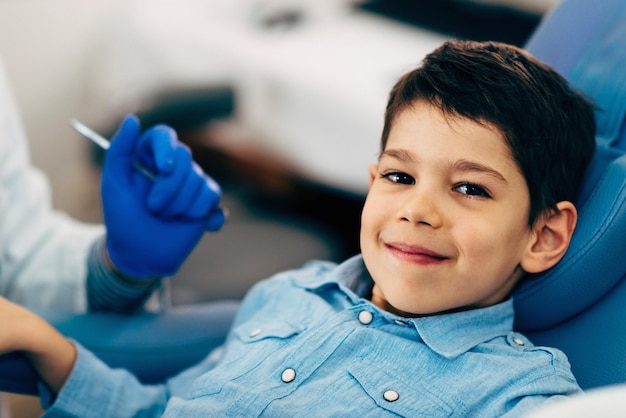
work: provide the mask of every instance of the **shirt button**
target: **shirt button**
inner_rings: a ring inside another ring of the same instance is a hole
[[[259,335],[260,333],[261,335],[262,329],[256,329],[251,332],[250,332],[249,336],[251,337],[255,337]]]
[[[292,382],[295,379],[296,375],[296,371],[292,368],[288,368],[283,371],[281,376],[281,380],[286,383]]]
[[[513,338],[513,342],[518,345],[520,346],[524,346],[525,344],[523,340],[519,338]]]
[[[386,401],[390,402],[394,402],[398,400],[399,398],[399,393],[394,390],[388,390],[383,393],[383,397]]]
[[[370,324],[373,320],[373,314],[366,310],[362,310],[364,311],[359,312],[358,317],[359,322],[364,325],[366,325]]]

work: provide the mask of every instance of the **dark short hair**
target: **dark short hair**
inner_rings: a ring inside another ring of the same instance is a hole
[[[557,210],[556,204],[562,200],[574,201],[583,175],[595,149],[595,124],[593,103],[581,93],[572,88],[567,81],[555,71],[520,48],[502,43],[450,40],[425,57],[421,66],[400,78],[391,91],[386,109],[381,144],[381,154],[385,149],[392,124],[399,113],[420,100],[440,108],[445,115],[460,117],[495,126],[503,135],[527,183],[530,196],[529,225],[533,225],[539,215],[547,209]]]

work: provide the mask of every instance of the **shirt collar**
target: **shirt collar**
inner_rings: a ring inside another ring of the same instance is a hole
[[[507,335],[513,328],[514,309],[512,300],[509,299],[498,304],[484,308],[412,319],[402,318],[373,306],[381,315],[412,324],[423,341],[434,351],[447,358],[457,357],[482,343],[497,337]],[[312,290],[328,286],[339,286],[340,290],[355,304],[360,303],[369,295],[373,282],[365,266],[361,255],[357,255],[345,261],[325,275],[314,277],[302,278],[296,281],[299,286]]]
[[[482,343],[500,336],[505,336],[512,331],[514,313],[512,299],[507,300],[492,306],[459,312],[412,319],[411,321],[426,344],[434,351],[447,358],[457,357]]]
[[[362,299],[368,297],[373,286],[373,282],[365,266],[361,255],[359,254],[350,258],[338,265],[330,263],[322,263],[316,275],[302,275],[294,278],[294,284],[302,288],[313,291],[330,286],[339,286],[342,292],[346,294],[353,304],[360,303]]]

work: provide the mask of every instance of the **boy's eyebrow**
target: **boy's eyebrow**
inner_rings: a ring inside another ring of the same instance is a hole
[[[496,180],[504,183],[508,183],[504,176],[498,171],[492,168],[482,164],[472,161],[462,159],[462,160],[455,161],[452,165],[455,170],[463,172],[476,172],[487,175],[494,178]]]
[[[416,160],[413,155],[413,154],[405,150],[401,149],[387,149],[381,154],[381,158],[387,156],[405,162],[415,162]]]
[[[474,172],[484,174],[494,178],[494,179],[503,183],[508,183],[505,177],[498,171],[486,165],[473,161],[462,159],[458,160],[452,161],[450,166],[454,171],[465,172]],[[401,149],[389,149],[384,151],[380,158],[387,156],[408,163],[414,163],[418,161],[411,152]]]

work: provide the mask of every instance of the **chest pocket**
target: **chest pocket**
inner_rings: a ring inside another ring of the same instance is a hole
[[[289,340],[300,334],[305,328],[304,324],[295,323],[291,323],[283,318],[279,318],[271,317],[258,317],[241,325],[234,330],[232,337],[229,342],[228,353],[224,360],[228,362],[230,358],[237,359],[238,362],[242,356],[256,358],[250,362],[259,363],[269,355],[274,353],[282,348],[287,344]],[[253,367],[257,364],[252,364],[248,363],[248,367]]]
[[[294,324],[290,323],[283,318],[278,318],[268,317],[266,318],[256,318],[237,327],[233,333],[236,339],[245,344],[250,344],[265,340],[278,339],[287,339],[302,332],[305,327],[301,324]]]
[[[453,409],[434,394],[428,391],[424,385],[417,385],[411,382],[407,382],[373,365],[362,362],[351,364],[348,368],[348,373],[358,384],[363,391],[365,396],[378,406],[377,412],[371,409],[371,403],[361,402],[364,412],[358,412],[358,416],[382,416],[381,409],[388,412],[392,416],[398,415],[405,417],[447,417],[453,415]],[[355,401],[355,405],[360,403]]]

